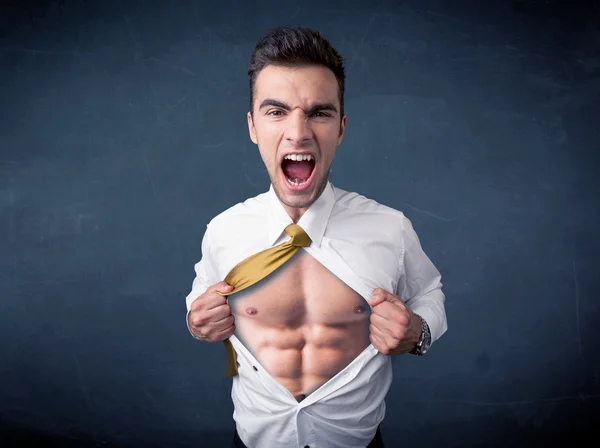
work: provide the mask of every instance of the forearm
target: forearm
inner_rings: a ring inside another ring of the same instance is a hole
[[[432,290],[414,297],[405,302],[412,312],[422,317],[429,327],[431,334],[431,343],[440,338],[447,330],[447,322],[445,308],[445,296],[441,289],[441,286]]]
[[[190,325],[189,317],[191,309],[191,305],[194,300],[205,291],[200,292],[198,289],[195,288],[187,295],[186,300],[186,325],[191,335],[196,339],[200,340],[200,339],[197,335],[196,336],[192,330],[191,323]]]
[[[211,256],[210,250],[208,226],[202,240],[202,258],[194,266],[195,276],[193,280],[191,290],[185,298],[187,312],[186,313],[186,325],[191,335],[196,339],[201,340],[198,335],[194,334],[189,318],[192,303],[201,295],[205,292],[210,285],[215,283],[218,281],[212,266],[213,262]]]

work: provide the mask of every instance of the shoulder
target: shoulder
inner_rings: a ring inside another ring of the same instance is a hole
[[[366,231],[371,233],[376,230],[382,231],[389,235],[394,235],[401,238],[405,230],[411,227],[410,221],[402,211],[367,197],[359,193],[347,191],[334,186],[335,200],[335,205],[332,211],[332,219],[362,224],[362,226],[351,226],[355,228],[362,228]]]
[[[262,224],[266,220],[268,204],[268,197],[267,193],[262,193],[258,195],[237,203],[225,209],[209,221],[207,227],[207,233],[210,233],[211,239],[219,238],[220,235],[227,236],[235,235],[242,229]]]

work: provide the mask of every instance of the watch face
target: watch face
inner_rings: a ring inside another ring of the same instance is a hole
[[[431,344],[431,336],[430,331],[428,325],[424,319],[419,316],[421,320],[422,325],[421,326],[421,337],[415,348],[412,353],[414,354],[421,355],[425,354],[429,348]]]

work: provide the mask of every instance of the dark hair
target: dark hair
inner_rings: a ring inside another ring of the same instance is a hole
[[[254,88],[259,72],[268,65],[291,67],[314,65],[319,65],[329,68],[334,74],[338,83],[338,97],[340,104],[340,117],[344,116],[344,90],[345,74],[343,64],[343,58],[319,32],[303,27],[279,27],[271,30],[261,37],[251,55],[248,72],[250,87],[250,111],[253,116]]]

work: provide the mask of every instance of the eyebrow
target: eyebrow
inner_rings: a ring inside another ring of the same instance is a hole
[[[337,113],[336,107],[331,103],[319,103],[312,106],[308,111],[304,110],[305,113],[309,115],[316,112],[325,111],[332,111]],[[287,111],[291,111],[292,109],[290,106],[280,101],[273,99],[266,99],[260,104],[259,110],[269,106],[277,107],[283,109]]]

